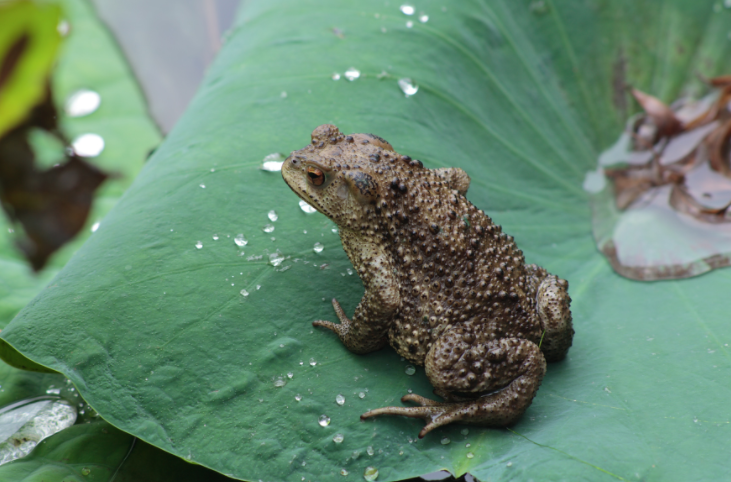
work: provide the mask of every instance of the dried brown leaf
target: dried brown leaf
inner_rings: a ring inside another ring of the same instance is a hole
[[[731,168],[729,165],[729,136],[731,136],[731,119],[729,119],[707,137],[707,142],[710,166],[714,170],[727,177],[731,177]]]
[[[34,109],[29,119],[23,124],[13,129],[0,139],[0,203],[10,218],[23,226],[26,236],[19,244],[34,270],[38,271],[43,267],[52,253],[75,236],[83,227],[90,211],[94,192],[108,176],[76,155],[71,155],[59,160],[59,164],[45,171],[38,170],[35,165],[35,156],[27,138],[28,132],[32,127],[46,129],[56,136],[62,137],[56,130],[56,112],[49,95],[45,101]]]
[[[689,215],[701,221],[709,223],[722,223],[731,222],[731,218],[727,217],[728,208],[731,207],[731,202],[720,208],[710,208],[697,201],[687,190],[682,184],[676,184],[672,187],[669,201],[670,205],[678,211]]]
[[[682,131],[683,127],[682,123],[679,121],[670,107],[655,97],[633,88],[631,92],[643,109],[652,120],[657,128],[657,138],[670,137]]]
[[[731,75],[726,75],[722,76],[718,76],[713,78],[708,79],[704,79],[709,85],[716,87],[725,87],[731,85]]]
[[[615,198],[615,203],[618,209],[623,210],[630,206],[633,202],[656,185],[654,181],[654,174],[651,168],[647,166],[637,167],[633,166],[628,168],[618,169],[606,169],[605,173],[613,182]]]

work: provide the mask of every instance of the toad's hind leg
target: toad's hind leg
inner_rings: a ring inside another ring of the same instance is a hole
[[[536,344],[524,339],[511,338],[475,344],[475,334],[459,329],[452,329],[443,335],[434,345],[427,356],[426,363],[427,375],[435,388],[435,392],[445,397],[448,402],[436,402],[417,395],[406,395],[401,400],[418,403],[419,407],[386,407],[367,412],[360,418],[368,418],[380,415],[400,415],[424,419],[427,423],[420,433],[420,437],[437,427],[454,422],[462,422],[497,427],[507,426],[517,421],[531,403],[540,385],[546,370],[545,358]]]
[[[551,362],[563,360],[572,344],[574,332],[570,307],[571,300],[568,291],[568,282],[548,273],[542,268],[529,264],[526,268],[528,276],[528,284],[534,286],[535,292],[536,308],[543,331],[543,336],[540,347],[547,361]]]

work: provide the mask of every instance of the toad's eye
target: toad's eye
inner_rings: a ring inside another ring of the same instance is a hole
[[[321,169],[311,166],[307,168],[307,175],[310,181],[313,185],[318,186],[322,185],[325,179],[324,173]]]

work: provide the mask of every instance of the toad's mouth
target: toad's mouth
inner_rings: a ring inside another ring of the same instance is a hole
[[[295,178],[289,170],[285,170],[283,165],[282,174],[283,179],[287,185],[300,199],[319,212],[324,214],[321,208],[318,204],[315,198],[311,195],[305,190],[302,190]],[[304,210],[307,212],[305,208]],[[286,161],[285,164],[286,167]]]

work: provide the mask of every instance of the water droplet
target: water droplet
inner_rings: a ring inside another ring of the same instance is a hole
[[[282,378],[277,378],[274,382],[274,386],[278,388],[280,388],[286,385],[287,381]]]
[[[324,414],[320,416],[318,420],[319,425],[323,427],[328,426],[330,423],[330,418]]]
[[[242,247],[246,246],[248,243],[248,241],[244,235],[244,234],[239,233],[234,239],[234,241],[237,246]]]
[[[269,219],[273,222],[277,221],[278,219],[278,215],[275,210],[270,210],[267,215]]]
[[[281,171],[282,166],[284,161],[284,157],[279,153],[273,153],[264,157],[260,169],[266,171],[270,172],[274,172]]]
[[[339,444],[343,442],[344,438],[343,434],[338,433],[334,435],[333,440],[336,444]]]
[[[407,98],[413,95],[418,92],[419,87],[409,78],[403,78],[398,80],[398,85]]]
[[[336,403],[341,406],[344,405],[345,401],[345,397],[343,395],[339,394],[336,397]]]
[[[415,367],[412,365],[407,365],[405,368],[405,373],[408,375],[414,375],[416,371]]]
[[[261,285],[256,285],[256,289],[259,290],[261,289]]]
[[[318,242],[316,243],[315,243],[313,247],[313,251],[316,253],[321,253],[324,249],[324,245]]]
[[[368,446],[366,450],[366,453],[370,456],[374,455],[374,450],[372,446]]]
[[[465,446],[467,448],[468,448],[472,445],[470,443],[466,443]],[[534,420],[534,418],[531,418],[531,420]]]
[[[247,290],[243,289],[240,292],[240,293],[243,297],[247,297],[249,296],[249,292]]]
[[[88,476],[90,474],[91,470],[89,468],[85,467],[81,469],[81,474],[84,476]]]
[[[465,436],[469,434],[469,429],[465,428],[461,430],[460,433]]]
[[[270,254],[269,257],[269,261],[271,265],[276,267],[280,265],[284,260],[285,258],[283,254],[277,250],[276,252]]]
[[[508,462],[506,465],[507,467],[511,467],[513,465],[512,461]]]
[[[300,208],[306,213],[311,214],[311,213],[315,213],[317,210],[312,206],[304,200],[300,200],[299,203]]]
[[[314,358],[310,358],[309,362],[310,366],[316,366],[317,362]]]
[[[203,246],[202,242],[201,241],[197,241],[197,244],[196,242],[195,246],[197,249],[201,249]]]
[[[419,17],[419,21],[422,23],[424,23],[428,22],[429,18],[429,16],[425,14],[421,14]]]
[[[472,459],[474,456],[475,455],[471,452],[468,452],[466,455],[466,456],[468,459]]]
[[[219,238],[220,237],[216,234],[213,234],[212,239],[215,241],[217,241]]]
[[[451,440],[447,437],[443,437],[440,442],[441,442],[442,445],[447,445],[451,443]]]
[[[408,28],[412,28],[413,26],[413,21],[410,20],[406,22],[406,27]]]
[[[286,98],[288,94],[287,93],[286,91],[282,91],[280,95],[280,97],[284,99],[285,98]]]
[[[0,443],[0,465],[28,455],[42,440],[74,424],[77,417],[77,411],[72,405],[65,401],[46,398],[42,400],[35,399],[25,400],[0,408],[0,427],[2,427],[2,443]]]
[[[274,231],[275,229],[275,227],[271,224],[267,224],[261,229],[266,233],[270,233]]]
[[[85,157],[96,157],[101,153],[105,145],[103,138],[97,134],[89,133],[78,136],[72,143],[73,150],[78,156]]]
[[[340,79],[341,77],[342,76],[338,73],[333,73],[331,78],[336,81]]]
[[[378,475],[378,471],[375,467],[369,466],[365,469],[364,474],[364,479],[369,482],[375,481],[377,479]]]
[[[366,394],[363,392],[359,392],[358,396],[362,399],[365,398]]]
[[[203,189],[207,188],[206,187],[205,184],[201,183],[200,185],[199,183],[199,187]]]
[[[97,231],[100,225],[100,222],[96,222],[91,226],[90,230],[92,233]]]
[[[46,390],[46,394],[53,395],[59,395],[61,390],[60,388],[53,388],[53,386],[52,386],[48,389]]]
[[[344,469],[341,469],[340,474],[343,476],[347,476],[349,473],[346,469],[342,468]]]
[[[361,72],[353,67],[352,67],[347,70],[346,70],[344,74],[348,81],[353,81],[359,78],[361,74]]]
[[[101,101],[100,95],[94,91],[86,89],[81,89],[70,95],[65,104],[65,110],[68,116],[73,117],[79,117],[91,114],[98,109]]]
[[[302,397],[299,393],[295,395],[295,400],[298,401],[298,402],[302,400]]]
[[[64,19],[62,19],[57,25],[57,30],[59,34],[63,37],[67,36],[70,30],[70,25],[68,21]]]
[[[400,6],[400,9],[403,14],[411,16],[415,13],[415,7],[409,4],[404,4]]]

